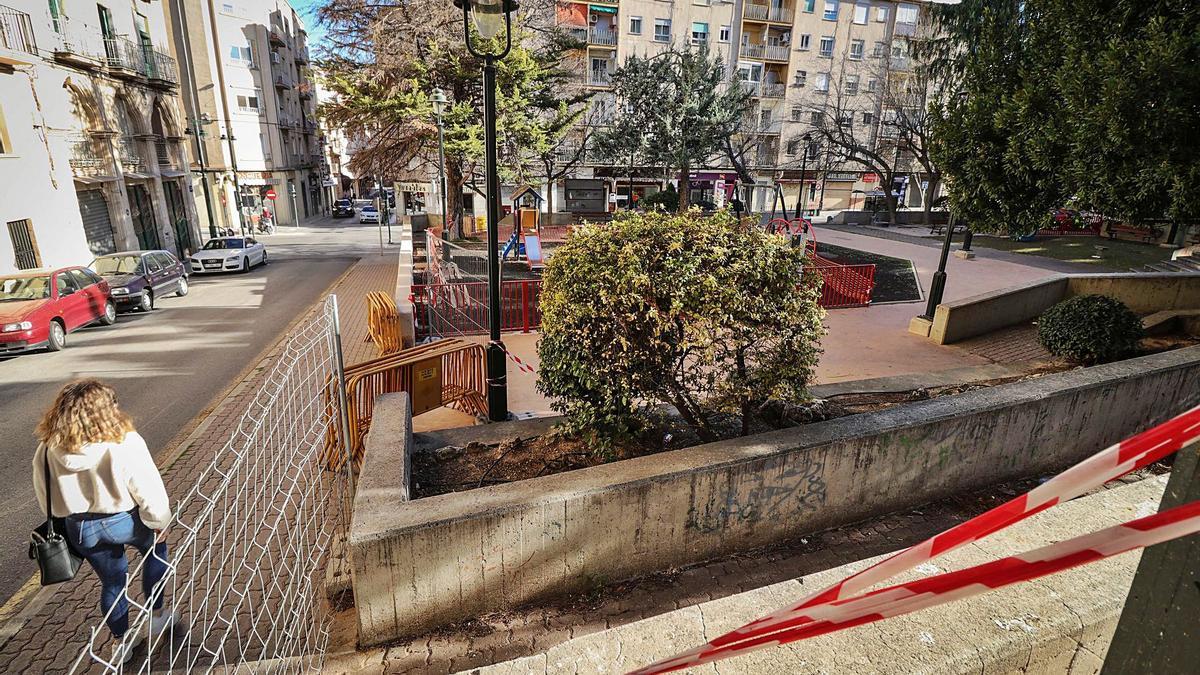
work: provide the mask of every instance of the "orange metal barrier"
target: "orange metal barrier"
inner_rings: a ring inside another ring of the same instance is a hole
[[[350,438],[348,443],[356,470],[361,467],[365,438],[370,427],[375,398],[383,394],[414,391],[414,377],[418,365],[427,364],[430,359],[439,359],[441,376],[441,405],[447,405],[476,416],[487,415],[486,395],[485,352],[481,345],[455,339],[447,339],[409,349],[350,366],[345,369]],[[325,464],[332,469],[342,468],[346,454],[340,451],[336,426],[327,431],[324,459]],[[332,397],[335,393],[331,382],[326,397],[329,405],[337,407]]]
[[[368,316],[368,336],[376,345],[382,355],[387,355],[399,352],[403,347],[403,341],[400,325],[399,311],[394,301],[388,294],[381,292],[371,292],[367,294]]]

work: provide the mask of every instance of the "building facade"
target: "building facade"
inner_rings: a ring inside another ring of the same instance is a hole
[[[739,133],[740,162],[755,176],[753,207],[768,210],[776,194],[783,196],[790,208],[799,202],[812,211],[863,207],[866,196],[883,188],[878,175],[860,164],[836,161],[833,149],[803,138],[814,130],[820,115],[854,113],[851,120],[866,142],[892,155],[905,180],[892,188],[904,194],[907,206],[919,206],[925,196],[917,187],[926,181],[915,162],[889,147],[889,96],[913,74],[909,54],[928,0],[592,0],[573,0],[558,10],[558,21],[585,43],[579,55],[580,84],[595,92],[590,120],[600,124],[612,108],[611,75],[629,55],[649,56],[671,46],[706,46],[726,62],[731,79],[751,93],[753,106]],[[608,203],[623,203],[631,185],[635,196],[643,196],[674,180],[655,167],[617,167],[586,160],[577,173],[577,185],[600,178],[607,182]],[[717,157],[710,166],[695,170],[688,187],[693,202],[723,203],[739,176],[732,161]]]
[[[182,257],[200,243],[187,175],[184,116],[179,103],[177,66],[169,51],[165,18],[160,3],[141,0],[106,0],[99,3],[80,0],[12,0],[0,9],[0,216],[5,224],[0,236],[0,273],[37,267],[86,264],[96,255],[134,249],[167,249]]]
[[[316,94],[311,68],[307,34],[297,13],[283,0],[166,0],[172,45],[179,61],[183,104],[190,136],[192,184],[195,207],[212,229],[248,230],[257,227],[266,211],[277,226],[292,226],[328,210],[328,190],[322,186],[320,133],[315,116]]]

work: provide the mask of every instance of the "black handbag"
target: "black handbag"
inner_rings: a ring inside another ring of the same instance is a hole
[[[37,562],[43,587],[72,580],[76,575],[84,560],[73,551],[64,535],[65,530],[62,520],[52,517],[51,502],[51,494],[52,486],[48,455],[50,448],[44,448],[44,478],[47,520],[32,531],[29,547],[29,557]]]

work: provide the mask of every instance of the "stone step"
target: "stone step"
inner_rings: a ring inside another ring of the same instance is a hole
[[[770,647],[740,657],[684,671],[690,673],[846,673],[857,675],[911,672],[942,674],[973,672],[1099,673],[1141,553],[1131,553],[1022,584],[1015,585],[973,598],[780,647]],[[491,675],[625,672],[689,649],[797,600],[881,559],[874,558],[680,609],[563,642],[539,654],[462,672]],[[1155,513],[1168,476],[1162,475],[1100,491],[1059,506],[895,578],[895,583],[960,569]]]

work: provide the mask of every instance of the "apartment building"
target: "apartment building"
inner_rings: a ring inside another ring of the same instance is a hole
[[[0,8],[0,218],[5,222],[0,237],[0,273],[39,267],[88,263],[96,255],[122,250],[160,248],[183,254],[200,243],[187,175],[184,116],[179,105],[176,62],[169,53],[165,18],[160,4],[143,0],[49,0],[10,0]]]
[[[588,3],[574,0],[558,13],[559,22],[577,33],[586,45],[579,56],[581,81],[594,92],[592,122],[601,124],[611,108],[611,75],[629,55],[650,56],[669,45],[706,45],[728,63],[730,76],[753,95],[753,108],[740,134],[739,146],[745,151],[743,162],[757,178],[753,207],[768,208],[778,185],[790,206],[794,206],[804,192],[806,209],[838,209],[862,206],[863,196],[881,188],[879,178],[859,165],[831,161],[829,149],[801,140],[812,127],[814,115],[833,107],[856,110],[854,123],[868,127],[871,138],[887,139],[885,93],[911,72],[909,41],[917,38],[919,17],[929,0],[594,0]],[[631,183],[635,196],[649,194],[672,179],[656,167],[617,167],[591,162],[579,170],[576,182],[594,192],[600,178],[608,183],[605,189],[622,203]],[[730,162],[716,159],[713,166],[696,169],[689,185],[693,201],[721,202],[720,190],[727,199],[738,176]],[[910,190],[908,204],[919,205],[920,191]],[[914,184],[923,178],[915,172],[910,178]]]
[[[254,228],[265,209],[271,213],[276,225],[289,226],[322,212],[328,205],[328,190],[324,188],[321,167],[321,139],[315,113],[315,91],[306,32],[298,14],[283,0],[166,0],[171,42],[179,60],[183,103],[190,132],[194,206],[214,228]],[[272,189],[276,200],[267,199]]]

